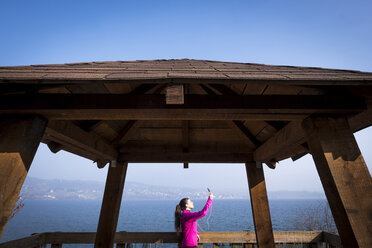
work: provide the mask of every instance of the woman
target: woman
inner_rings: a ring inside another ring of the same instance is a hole
[[[176,207],[175,216],[175,227],[178,237],[180,237],[180,232],[182,229],[182,235],[181,248],[192,247],[197,247],[199,239],[200,239],[198,234],[196,220],[200,219],[206,215],[212,203],[213,195],[212,193],[209,193],[209,197],[203,209],[199,212],[191,213],[190,210],[194,208],[193,202],[188,198],[183,198],[180,202]]]

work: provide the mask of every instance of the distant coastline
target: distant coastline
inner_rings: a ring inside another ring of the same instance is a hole
[[[40,199],[69,200],[76,199],[97,200],[101,200],[103,195],[105,184],[104,182],[92,181],[66,180],[50,180],[28,177],[25,182],[20,195],[25,199]],[[143,183],[129,181],[125,183],[124,194],[125,199],[141,200],[156,199],[179,199],[186,196],[195,199],[205,199],[209,193],[205,190],[183,187],[160,186],[143,184]],[[325,194],[322,192],[296,191],[269,191],[268,194],[269,199],[325,199]],[[215,191],[216,199],[249,199],[249,190],[239,189],[226,190],[222,191]]]

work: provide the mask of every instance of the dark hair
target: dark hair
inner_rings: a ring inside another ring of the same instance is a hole
[[[187,200],[188,202],[189,198],[183,198],[176,207],[175,214],[175,228],[177,235],[180,241],[181,235],[181,226],[182,210],[185,210],[186,208]]]

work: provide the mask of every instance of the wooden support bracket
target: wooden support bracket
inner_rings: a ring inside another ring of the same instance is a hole
[[[345,247],[362,248],[372,247],[372,182],[370,174],[356,142],[355,138],[346,118],[342,117],[310,117],[304,120],[303,125],[311,152],[334,218],[344,248]]]

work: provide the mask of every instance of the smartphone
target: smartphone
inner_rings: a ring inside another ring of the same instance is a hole
[[[209,188],[207,188],[208,192],[211,192]]]

